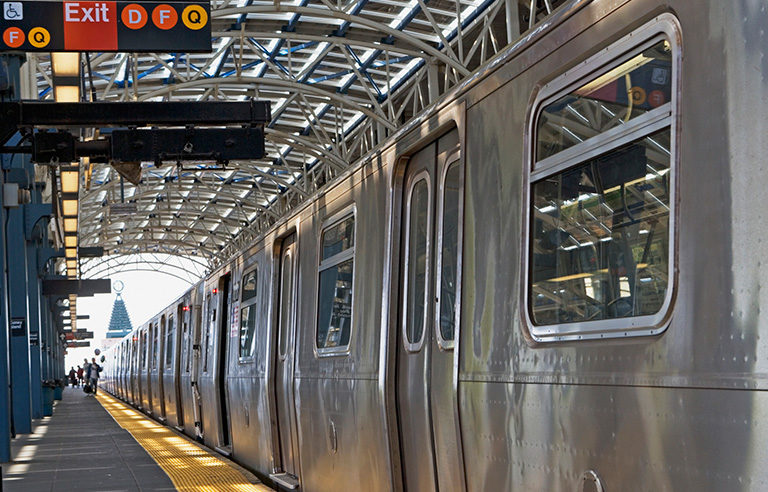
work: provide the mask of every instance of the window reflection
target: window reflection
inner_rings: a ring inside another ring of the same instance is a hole
[[[666,129],[534,183],[533,200],[531,274],[532,278],[531,301],[533,322],[541,325],[655,314],[661,309],[666,293],[669,272],[670,130]]]
[[[354,240],[355,216],[351,215],[324,230],[322,234],[321,247],[321,262],[319,268],[318,307],[318,322],[316,336],[316,348],[322,349],[348,346],[351,334],[353,288]]]
[[[243,280],[240,310],[239,355],[240,358],[248,358],[253,356],[254,348],[254,340],[256,328],[257,298],[257,270],[252,270],[244,275]]]
[[[661,41],[601,76],[594,79],[543,108],[538,121],[537,136],[537,161],[546,158],[661,106],[670,101],[672,94],[672,68],[670,43]]]

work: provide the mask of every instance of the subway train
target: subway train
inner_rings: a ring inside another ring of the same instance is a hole
[[[768,316],[761,314],[768,271],[768,194],[766,190],[768,116],[768,3],[757,0],[572,0],[561,8],[265,233],[260,238],[106,353],[106,385],[109,392],[238,462],[279,489],[453,491],[768,490]]]

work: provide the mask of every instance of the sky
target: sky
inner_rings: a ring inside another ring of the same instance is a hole
[[[117,296],[114,290],[114,284],[117,279],[125,284],[121,295],[134,328],[145,322],[187,291],[192,285],[189,281],[165,273],[141,271],[125,271],[117,273],[99,276],[99,278],[108,278],[112,280],[113,290],[112,294],[98,294],[91,297],[79,297],[77,301],[77,315],[89,315],[90,319],[78,321],[78,328],[85,328],[95,333],[90,346],[86,348],[69,348],[65,361],[65,372],[82,364],[84,358],[95,358],[94,349],[102,349],[101,343],[106,336],[113,306]]]

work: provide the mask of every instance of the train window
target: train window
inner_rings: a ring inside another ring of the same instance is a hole
[[[630,121],[668,104],[671,98],[672,78],[672,67],[671,44],[666,40],[659,40],[600,76],[591,79],[550,103],[542,109],[537,125],[537,159],[544,159],[610,130],[624,125]]]
[[[181,318],[182,320],[182,346],[184,349],[183,358],[185,370],[186,374],[190,372],[190,361],[192,357],[190,345],[190,336],[188,326],[188,314],[183,314]]]
[[[254,268],[243,276],[241,295],[240,316],[240,328],[239,339],[240,343],[239,354],[241,360],[251,358],[254,352],[254,341],[258,308],[257,301],[257,292],[258,270]]]
[[[330,218],[331,224],[322,230],[320,244],[320,262],[318,270],[318,315],[316,337],[316,347],[319,354],[330,354],[344,352],[349,344],[351,333],[353,298],[354,249],[355,233],[355,219],[354,212],[343,211],[340,219]]]
[[[158,324],[154,324],[151,328],[152,332],[152,357],[151,368],[153,369],[157,368],[158,364],[159,340],[159,331],[160,326]]]
[[[142,368],[146,369],[147,367],[147,354],[148,350],[147,343],[147,337],[146,330],[144,330],[141,335],[142,353]]]
[[[427,320],[426,309],[428,305],[427,292],[427,280],[429,260],[429,232],[431,228],[429,212],[430,208],[430,185],[428,181],[429,175],[425,173],[421,177],[417,177],[411,186],[408,196],[407,213],[407,230],[405,258],[405,270],[406,280],[403,297],[405,315],[403,319],[405,333],[409,350],[416,350],[420,348]]]
[[[203,358],[203,371],[208,373],[208,360],[209,346],[211,342],[211,331],[213,326],[215,322],[215,314],[216,310],[213,304],[211,294],[208,294],[206,300],[207,298],[208,319],[205,328],[205,333],[204,346],[205,350]]]
[[[438,298],[439,310],[439,338],[441,346],[446,349],[451,348],[453,344],[459,300],[457,294],[459,278],[459,229],[460,212],[459,208],[461,199],[460,190],[460,163],[457,159],[447,167],[443,176],[443,184],[440,188],[443,192],[441,207],[438,267],[438,276],[439,294]]]
[[[279,356],[283,359],[287,354],[289,335],[286,331],[290,328],[292,312],[294,308],[293,303],[293,261],[290,249],[283,255],[281,275],[280,306],[280,327],[278,335],[279,339]]]
[[[671,298],[671,283],[674,264],[672,238],[675,145],[675,96],[679,58],[677,24],[666,15],[623,40],[543,88],[535,128],[535,157],[531,174],[527,304],[531,335],[539,342],[652,334],[661,331]]]
[[[165,364],[166,368],[170,368],[172,364],[173,358],[173,352],[175,332],[175,322],[173,316],[169,316],[168,321],[166,332],[165,349]]]

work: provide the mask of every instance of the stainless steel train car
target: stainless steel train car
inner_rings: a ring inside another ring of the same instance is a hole
[[[756,0],[573,0],[558,11],[263,236],[234,261],[216,271],[107,354],[107,389],[148,413],[196,437],[282,488],[310,490],[547,490],[768,490],[767,414],[768,318],[761,314],[763,272],[768,279],[764,171],[768,145],[762,113],[768,99],[768,3]]]

